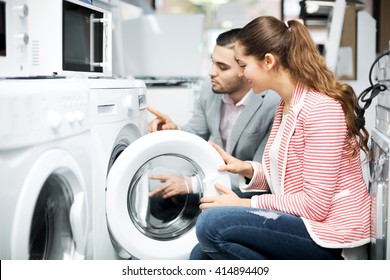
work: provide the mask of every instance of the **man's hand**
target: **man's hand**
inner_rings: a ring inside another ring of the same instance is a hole
[[[162,184],[148,193],[150,197],[156,196],[165,199],[177,195],[182,194],[186,194],[190,193],[192,189],[191,186],[191,178],[183,178],[179,176],[175,175],[149,175],[149,180],[159,180]]]
[[[161,130],[177,130],[177,126],[176,125],[170,118],[170,117],[162,113],[150,106],[145,106],[146,109],[152,114],[156,116],[156,118],[150,122],[148,124],[148,128],[149,132],[155,132]]]

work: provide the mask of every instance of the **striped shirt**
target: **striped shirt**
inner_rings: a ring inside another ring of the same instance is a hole
[[[330,248],[350,248],[369,243],[370,239],[370,199],[367,187],[363,178],[359,154],[352,158],[352,150],[348,145],[347,136],[348,132],[345,115],[339,102],[323,94],[310,90],[306,91],[303,86],[298,85],[295,90],[290,107],[283,136],[281,140],[278,158],[278,170],[282,171],[279,177],[280,189],[280,194],[276,195],[270,187],[270,149],[282,120],[283,106],[283,100],[277,110],[272,130],[264,152],[262,163],[253,162],[255,173],[250,185],[250,189],[265,190],[271,190],[272,194],[266,194],[259,196],[253,196],[251,202],[253,207],[276,210],[295,215],[302,218],[311,237],[320,246]]]

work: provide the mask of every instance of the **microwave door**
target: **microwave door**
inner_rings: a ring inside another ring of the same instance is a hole
[[[109,64],[107,60],[108,59],[104,54],[104,48],[103,50],[105,44],[103,36],[104,32],[104,25],[109,23],[108,19],[102,18],[95,18],[95,14],[91,14],[90,19],[90,71],[95,73],[96,68],[100,69],[108,66]]]
[[[102,12],[92,10],[88,8],[65,1],[64,4],[64,25],[63,69],[67,71],[76,71],[94,73],[106,73],[112,70],[110,66],[111,60],[109,43],[111,29],[110,18],[108,15],[106,18]]]
[[[93,11],[77,5],[73,3],[65,1],[63,13],[64,13],[63,36],[63,70],[70,71],[89,72],[91,71],[90,66],[91,65],[90,56],[91,37],[90,32],[91,31],[90,24],[90,16]],[[95,71],[99,71],[97,68]]]
[[[5,3],[1,1],[0,2],[0,57],[2,56],[6,56],[6,14]]]

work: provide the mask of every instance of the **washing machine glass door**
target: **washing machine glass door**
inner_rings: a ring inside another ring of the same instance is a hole
[[[84,259],[87,241],[87,235],[88,219],[85,182],[80,167],[71,155],[59,149],[51,149],[42,154],[34,163],[27,175],[18,200],[15,213],[10,246],[12,259],[53,259],[57,260],[68,259]]]
[[[41,190],[34,210],[30,235],[30,259],[62,259],[63,255],[69,255],[72,247],[72,233],[69,221],[69,214],[72,203],[72,193],[70,188],[66,181],[63,177],[56,174],[53,174],[48,177]]]
[[[111,169],[107,179],[106,206],[107,221],[112,240],[119,254],[123,257],[127,256],[139,259],[187,259],[192,249],[196,245],[195,226],[196,219],[200,213],[199,206],[199,201],[202,196],[219,195],[214,186],[218,183],[230,188],[230,180],[227,172],[217,172],[218,166],[224,164],[223,160],[214,148],[200,137],[181,131],[160,131],[143,136],[138,139],[125,149],[115,162]]]

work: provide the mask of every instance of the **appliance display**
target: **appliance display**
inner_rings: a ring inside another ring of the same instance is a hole
[[[112,75],[112,22],[111,13],[105,10],[77,0],[42,0],[38,1],[28,0],[0,0],[0,13],[5,14],[0,19],[0,35],[4,34],[4,46],[0,48],[0,77],[60,76],[86,76],[91,77]]]
[[[204,14],[176,14],[172,15],[164,14],[147,14],[138,18],[126,20],[121,23],[122,30],[121,34],[116,34],[120,39],[119,46],[121,50],[127,50],[120,53],[116,63],[122,65],[123,70],[122,76],[126,77],[130,75],[143,79],[152,79],[162,81],[176,80],[186,82],[197,79],[202,76],[203,39],[204,21]]]
[[[0,202],[0,221],[1,225],[0,246],[0,259],[91,259],[91,182],[91,158],[88,84],[74,79],[14,79],[0,81]]]
[[[389,191],[389,184],[388,180],[389,176],[389,159],[390,137],[373,128],[371,134],[373,158],[371,162],[371,171],[370,194],[372,199],[371,218],[371,222],[372,226],[371,231],[371,241],[369,253],[370,259],[390,259],[390,241],[389,237],[390,231],[390,226],[388,219],[390,214]]]
[[[92,159],[93,205],[93,258],[106,260],[109,259],[120,259],[120,257],[114,248],[110,238],[107,225],[105,208],[106,182],[108,172],[112,165],[125,148],[137,139],[147,133],[147,126],[146,111],[143,109],[146,102],[146,87],[144,82],[139,80],[111,79],[89,79],[90,95],[91,137],[91,146],[93,150]]]
[[[390,202],[389,181],[390,169],[389,160],[390,138],[390,71],[390,63],[389,54],[381,57],[378,61],[376,71],[378,84],[385,87],[377,94],[378,101],[375,107],[375,126],[371,131],[371,143],[372,159],[370,162],[370,192],[372,201],[371,212],[371,241],[369,253],[369,258],[382,260],[385,259],[390,259],[390,225],[389,221],[390,213]]]
[[[120,154],[111,168],[107,179],[106,202],[106,213],[109,232],[116,249],[122,257],[137,259],[188,259],[191,251],[197,242],[195,231],[195,222],[201,211],[199,207],[199,201],[201,197],[219,195],[214,186],[218,183],[230,188],[230,179],[227,172],[220,172],[216,169],[224,163],[217,151],[205,140],[193,134],[187,132],[174,130],[166,130],[148,134],[138,139],[131,144]],[[175,176],[182,179],[187,187],[187,192],[166,198],[159,196],[150,196],[150,192],[165,182],[151,176]]]

